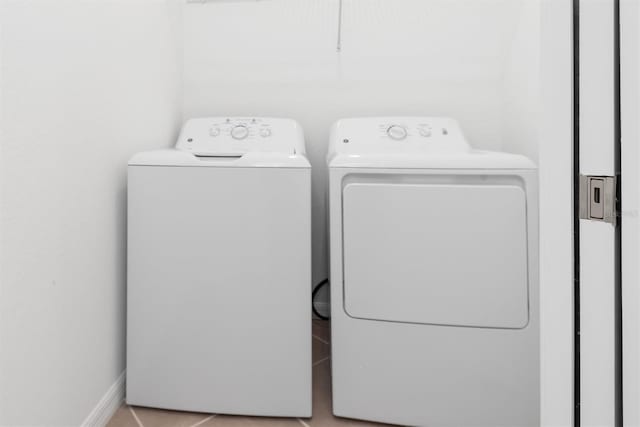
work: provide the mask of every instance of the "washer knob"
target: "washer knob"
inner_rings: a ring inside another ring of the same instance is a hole
[[[231,131],[231,135],[234,139],[238,140],[242,140],[248,137],[249,133],[249,129],[244,125],[238,125],[234,127],[233,127]]]
[[[272,131],[268,128],[262,128],[260,131],[260,135],[263,137],[268,137],[272,135]]]
[[[402,140],[406,138],[407,136],[407,130],[402,126],[396,125],[392,125],[387,129],[387,133],[389,137],[395,140]]]

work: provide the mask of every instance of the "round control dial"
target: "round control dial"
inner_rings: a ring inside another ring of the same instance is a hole
[[[395,140],[402,140],[406,138],[407,136],[407,131],[404,127],[397,125],[392,125],[387,129],[387,133],[389,137]]]
[[[231,129],[231,135],[234,139],[238,140],[242,140],[248,137],[249,133],[249,129],[246,126],[242,125],[237,125]]]
[[[264,128],[260,130],[260,135],[265,138],[271,136],[272,132],[271,131],[269,128]]]

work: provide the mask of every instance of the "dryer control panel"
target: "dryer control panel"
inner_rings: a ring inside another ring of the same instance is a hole
[[[442,123],[443,119],[419,120],[416,122],[409,122],[406,120],[399,119],[393,120],[394,119],[378,124],[380,137],[387,138],[398,141],[409,139],[413,137],[420,137],[430,139],[436,139],[447,136],[460,137],[456,134],[459,130],[457,123]]]
[[[377,117],[375,118],[366,118],[344,119],[335,124],[332,137],[333,151],[337,153],[354,154],[396,154],[405,153],[465,151],[470,148],[457,122],[453,119],[441,117]]]
[[[222,157],[238,157],[249,152],[273,152],[295,154],[304,154],[304,142],[302,130],[298,123],[290,119],[250,117],[213,117],[211,118],[200,118],[188,120],[183,127],[176,145],[177,149],[188,151],[197,156]]]

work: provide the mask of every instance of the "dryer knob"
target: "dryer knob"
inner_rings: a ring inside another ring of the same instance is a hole
[[[407,131],[404,127],[397,125],[393,125],[388,128],[387,133],[389,137],[395,140],[402,140],[406,138],[407,136]]]
[[[242,140],[248,137],[249,133],[249,131],[247,127],[243,125],[238,125],[231,129],[231,135],[234,139],[238,140]]]
[[[270,129],[268,128],[264,128],[260,130],[260,135],[265,138],[271,136],[272,133]]]

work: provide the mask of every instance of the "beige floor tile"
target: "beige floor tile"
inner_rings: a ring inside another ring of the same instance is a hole
[[[140,427],[136,421],[127,405],[123,404],[116,412],[113,416],[108,422],[107,427]]]
[[[199,427],[303,427],[301,423],[295,418],[282,418],[260,417],[230,416],[228,415],[217,415],[216,417],[198,426]]]
[[[387,424],[382,424],[335,417],[332,412],[331,391],[330,364],[328,360],[313,367],[313,418],[304,421],[311,427],[321,427],[344,426],[363,427],[368,426],[377,427],[384,426]]]
[[[335,426],[346,427],[378,427],[387,425],[335,417],[332,412],[331,393],[330,360],[330,321],[313,320],[313,362],[318,364],[313,367],[313,417],[302,421],[311,427],[331,427]],[[296,419],[286,418],[276,418],[217,415],[208,420],[209,415],[138,407],[134,407],[135,412],[145,427],[190,427],[200,422],[199,427],[303,427],[302,423]],[[108,427],[138,427],[137,423],[126,406],[122,406],[110,421]]]
[[[144,427],[190,427],[210,416],[210,414],[206,414],[185,412],[138,407],[133,407],[134,411],[142,423]]]
[[[286,418],[251,417],[239,416],[217,415],[210,419],[211,415],[163,410],[147,408],[133,407],[144,427],[190,427],[200,422],[199,427],[303,427],[302,423],[295,419]],[[350,419],[334,417],[332,412],[330,366],[330,360],[326,360],[313,367],[313,417],[309,419],[303,419],[304,423],[311,427],[379,427],[387,425]],[[123,405],[110,421],[107,427],[139,427],[127,407]],[[314,351],[325,351],[324,348],[315,344]],[[325,347],[329,346],[313,339]]]
[[[325,360],[330,356],[330,346],[324,342],[314,337],[312,340],[312,360],[314,364],[320,361]]]
[[[313,322],[312,333],[317,337],[326,342],[330,342],[330,321],[327,321],[314,319]]]

